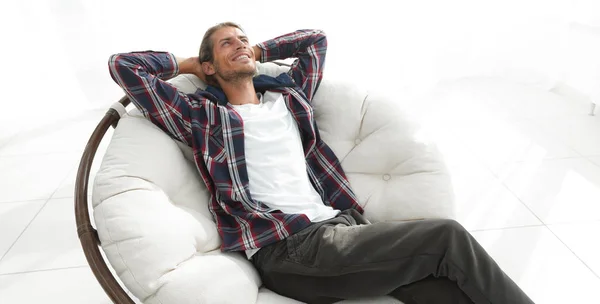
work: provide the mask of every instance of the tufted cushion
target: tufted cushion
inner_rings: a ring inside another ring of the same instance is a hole
[[[433,142],[422,128],[401,110],[399,103],[395,102],[392,96],[386,96],[360,88],[354,83],[324,79],[313,101],[316,118],[322,138],[332,149],[341,162],[361,205],[365,208],[365,216],[374,222],[381,221],[397,221],[428,218],[454,218],[452,189],[448,174],[441,155]]]
[[[298,303],[262,288],[258,273],[241,253],[222,253],[218,250],[220,243],[215,224],[208,210],[208,194],[193,163],[191,149],[173,140],[141,115],[136,108],[122,117],[114,133],[94,183],[93,194],[94,217],[102,247],[111,265],[129,291],[144,303]],[[314,101],[316,119],[323,138],[332,148],[341,161],[368,219],[376,221],[440,217],[452,217],[452,198],[448,176],[434,146],[413,122],[404,117],[392,99],[369,93],[353,84],[324,79]],[[185,92],[192,92],[203,85],[195,76],[181,75],[170,81]],[[276,75],[287,69],[271,64],[263,64],[258,67],[261,73]],[[399,303],[388,297],[360,300],[370,303]]]

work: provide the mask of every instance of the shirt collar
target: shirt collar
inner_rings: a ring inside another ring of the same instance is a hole
[[[283,73],[276,77],[273,77],[265,75],[260,75],[253,78],[253,82],[254,86],[256,92],[264,94],[265,91],[278,88],[287,87],[294,87],[297,85],[295,83],[287,73]],[[218,87],[208,85],[205,91],[211,94],[216,99],[218,104],[223,106],[227,104],[228,100],[224,92]]]

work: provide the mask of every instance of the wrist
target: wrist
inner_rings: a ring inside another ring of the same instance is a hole
[[[179,74],[188,74],[192,73],[193,69],[193,66],[191,61],[190,58],[175,57],[179,68]]]
[[[202,70],[202,67],[198,57],[182,58],[176,57],[177,63],[179,67],[179,74],[191,74],[196,76],[203,81],[206,82],[206,78]]]
[[[254,57],[255,61],[261,62],[262,54],[262,49],[255,45],[254,47],[253,45]]]

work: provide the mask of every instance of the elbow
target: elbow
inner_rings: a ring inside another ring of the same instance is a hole
[[[316,40],[320,46],[326,48],[327,46],[327,37],[324,31],[322,30],[315,30],[316,32]]]
[[[119,78],[120,80],[120,76],[123,72],[125,66],[126,68],[126,64],[124,61],[125,58],[122,55],[124,54],[114,54],[109,57],[108,62],[108,67],[111,78],[116,82],[120,84]]]
[[[298,30],[297,33],[300,33],[305,36],[309,36],[318,39],[326,39],[326,34],[324,30],[320,29],[304,29],[302,30]]]
[[[326,39],[326,34],[324,30],[320,29],[315,29],[314,31],[314,35],[319,38],[327,40]]]
[[[114,66],[115,67],[121,65],[122,65],[123,58],[122,54],[114,54],[109,57],[108,62],[109,69],[112,70]]]

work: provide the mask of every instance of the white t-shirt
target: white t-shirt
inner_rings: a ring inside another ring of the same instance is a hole
[[[260,104],[254,104],[232,105],[244,121],[245,154],[246,163],[249,179],[249,185],[250,193],[253,198],[266,204],[271,208],[276,209],[288,214],[305,214],[313,222],[323,221],[334,217],[341,212],[324,204],[320,196],[310,182],[298,125],[287,108],[281,94],[267,91],[263,96],[259,95]],[[258,249],[245,251],[249,259]]]

